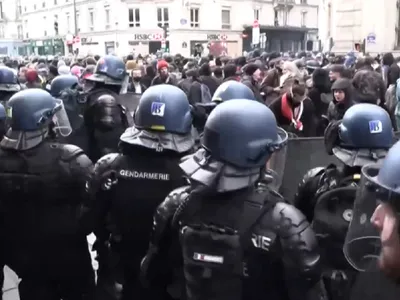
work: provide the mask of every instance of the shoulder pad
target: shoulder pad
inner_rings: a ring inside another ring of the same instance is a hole
[[[159,212],[164,211],[167,215],[168,213],[167,212],[173,213],[174,215],[175,211],[182,202],[184,200],[189,196],[189,192],[190,186],[184,186],[174,190],[168,194],[163,203],[159,206],[158,211]]]
[[[310,170],[305,174],[304,179],[305,180],[312,179],[312,178],[323,174],[323,173],[326,169],[322,167],[318,167],[314,168]]]
[[[61,156],[61,160],[68,161],[75,157],[79,155],[84,154],[84,152],[80,147],[70,144],[59,144],[56,146],[60,148],[62,152]]]
[[[264,185],[259,185],[256,189],[256,193],[265,195],[266,200],[268,200],[268,197],[272,197],[277,201],[285,201],[283,196],[278,192],[275,190],[269,188],[268,186]]]
[[[302,212],[294,206],[288,203],[282,202],[277,202],[272,212],[272,218],[281,236],[285,237],[285,236],[294,234],[296,232],[301,232],[305,228],[309,226],[309,224],[306,218]]]
[[[100,158],[96,163],[94,169],[94,173],[97,174],[102,174],[113,169],[116,165],[116,160],[122,155],[119,153],[110,153]]]

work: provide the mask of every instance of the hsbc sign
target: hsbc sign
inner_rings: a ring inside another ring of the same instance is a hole
[[[134,40],[137,41],[161,41],[163,37],[164,36],[160,33],[157,33],[153,34],[134,34]]]

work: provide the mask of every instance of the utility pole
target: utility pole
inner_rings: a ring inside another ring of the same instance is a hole
[[[73,4],[74,16],[74,35],[77,36],[78,36],[78,30],[77,17],[77,13],[76,0],[73,0]]]

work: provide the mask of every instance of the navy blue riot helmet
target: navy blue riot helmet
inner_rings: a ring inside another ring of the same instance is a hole
[[[1,103],[0,105],[0,140],[2,139],[6,131],[7,127],[7,122],[6,124],[7,117],[5,108]]]
[[[254,94],[249,87],[248,87],[242,83],[235,81],[231,80],[223,83],[218,87],[214,94],[212,98],[212,101],[217,102],[221,102],[234,99],[241,99],[256,100]]]
[[[169,150],[179,153],[184,153],[192,149],[195,142],[192,133],[192,121],[191,108],[186,94],[180,89],[171,85],[163,84],[151,87],[144,92],[140,100],[134,115],[134,126],[127,129],[120,139],[123,147],[124,143],[152,149],[161,152],[165,150]]]
[[[94,73],[85,80],[97,82],[101,82],[108,85],[123,85],[124,82],[127,76],[125,65],[122,59],[116,56],[108,55],[101,58],[97,63]]]
[[[135,120],[135,128],[157,131],[161,131],[180,134],[186,134],[190,132],[192,123],[191,109],[186,94],[180,89],[174,86],[164,84],[151,87],[144,92],[141,98],[134,116]]]
[[[207,190],[221,192],[233,191],[251,186],[261,179],[266,168],[271,181],[271,187],[276,188],[280,187],[284,162],[286,156],[285,147],[288,136],[286,132],[277,126],[275,116],[269,108],[259,102],[246,99],[235,99],[221,103],[215,107],[207,119],[204,129],[202,141],[202,148],[181,163],[180,167],[191,181],[201,183]]]
[[[240,168],[248,168],[263,167],[272,154],[283,146],[287,139],[287,133],[278,127],[274,115],[270,109],[264,105],[255,101],[243,100],[233,100],[225,102],[219,105],[212,111],[205,125],[202,145],[211,155],[215,159]]]
[[[368,163],[377,161],[385,157],[388,149],[392,146],[395,140],[390,117],[384,109],[376,105],[370,104],[356,104],[349,108],[344,115],[343,120],[330,123],[325,132],[325,145],[329,154],[333,154],[346,165],[351,166],[362,166]]]
[[[69,88],[73,88],[77,86],[79,82],[77,77],[73,75],[59,75],[53,79],[51,83],[50,94],[54,97],[59,97],[62,91]]]
[[[18,81],[18,79],[16,75],[12,69],[8,67],[2,66],[0,66],[0,91],[17,92],[21,90],[21,87]]]
[[[53,121],[55,124],[55,129],[59,129],[62,135],[66,136],[70,134],[71,130],[68,119],[61,100],[58,100],[53,97],[47,92],[41,89],[27,89],[14,94],[7,103],[6,111],[10,121],[10,126],[13,131],[28,132],[39,130],[49,125]]]
[[[6,111],[4,106],[1,104],[0,105],[0,121],[3,120],[5,120],[7,117]]]

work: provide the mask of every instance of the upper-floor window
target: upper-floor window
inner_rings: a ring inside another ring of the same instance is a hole
[[[37,7],[36,4],[34,4],[33,8],[35,11]]]
[[[89,8],[89,30],[92,31],[94,30],[94,11],[92,7],[90,10]]]
[[[306,21],[307,16],[307,12],[306,11],[302,11],[301,14],[301,25],[302,27],[306,27],[307,23],[306,25],[307,22]]]
[[[0,28],[0,38],[4,38],[5,36],[5,34],[4,25],[1,25]]]
[[[29,38],[28,27],[28,20],[26,20],[24,21],[25,31],[25,38],[29,39],[27,38]]]
[[[77,10],[75,14],[76,22],[76,28],[78,33],[81,31],[80,26],[80,12],[78,11]]]
[[[44,0],[42,3],[42,8],[45,8],[46,6],[46,2]]]
[[[157,15],[158,27],[162,27],[169,26],[169,12],[168,8],[158,8],[157,11]]]
[[[66,13],[66,32],[69,33],[70,31],[70,24],[71,26],[70,22],[71,24],[70,14],[68,13]]]
[[[140,9],[138,8],[130,8],[129,11],[129,27],[140,27]]]
[[[199,26],[199,8],[191,8],[190,11],[190,26],[194,28],[198,28]]]
[[[0,19],[3,19],[4,18],[3,9],[3,4],[4,3],[0,2]]]
[[[56,0],[54,0],[54,5],[57,5],[58,3],[58,1]]]
[[[18,39],[23,39],[23,30],[22,25],[18,25],[17,27],[17,31]]]
[[[227,9],[223,9],[221,12],[222,25],[222,29],[230,29],[231,27],[231,11]]]
[[[307,0],[301,0],[300,3],[301,4],[307,4]]]
[[[104,7],[105,11],[105,25],[106,29],[110,29],[111,25],[110,24],[110,7],[111,6],[107,5]]]
[[[43,23],[44,27],[43,25],[44,29],[44,36],[47,36],[47,23],[46,25],[47,21],[47,17],[45,16],[43,16]]]

